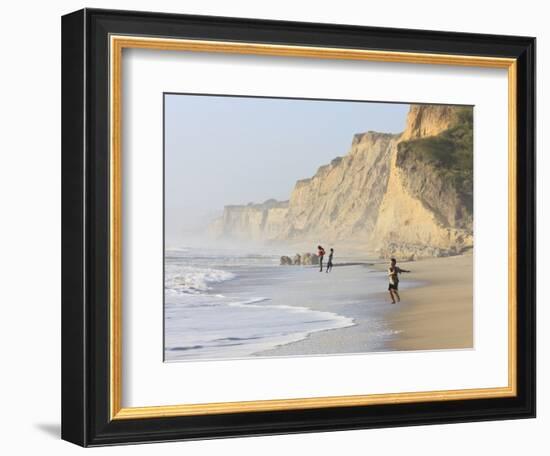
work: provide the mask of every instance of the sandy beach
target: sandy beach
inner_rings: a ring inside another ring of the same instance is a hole
[[[399,331],[399,336],[391,344],[394,349],[401,350],[450,349],[473,348],[473,254],[425,260],[401,265],[406,269],[410,269],[413,273],[404,275],[404,281],[410,276],[423,282],[421,286],[402,292],[402,302],[396,305],[396,310],[390,315],[392,328]]]
[[[331,273],[319,272],[319,267],[311,265],[279,265],[280,256],[227,251],[186,249],[179,251],[171,251],[166,255],[165,314],[165,361],[230,358],[343,354],[413,350],[463,349],[473,347],[472,277],[473,255],[466,255],[397,263],[401,268],[412,272],[401,274],[399,288],[402,301],[392,305],[388,291],[387,263],[365,257],[339,256]]]
[[[472,284],[473,258],[472,254],[399,263],[402,268],[411,270],[411,274],[403,274],[400,283],[401,303],[392,304],[386,291],[369,296],[369,305],[359,300],[340,305],[336,311],[340,314],[354,319],[355,326],[312,333],[305,339],[268,350],[256,353],[257,356],[284,356],[341,353],[353,353],[400,350],[464,349],[473,347],[473,288]],[[352,282],[356,274],[366,274],[363,271],[344,266],[340,271]],[[308,303],[309,308],[335,311],[334,306],[312,303]],[[385,274],[386,264],[368,266],[381,274]],[[373,344],[372,335],[373,325],[377,327],[378,343]],[[380,340],[380,325],[384,326],[383,331],[387,336]],[[359,275],[356,283],[362,283]],[[335,275],[339,273],[336,267]]]

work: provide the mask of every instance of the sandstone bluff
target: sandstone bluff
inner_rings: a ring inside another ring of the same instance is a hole
[[[288,201],[269,200],[260,204],[226,206],[222,216],[209,225],[209,232],[213,237],[242,241],[300,243],[311,245],[322,240],[325,244],[352,245],[359,250],[375,252],[381,257],[395,256],[412,259],[429,256],[443,256],[461,253],[473,246],[473,115],[470,107],[426,105],[411,105],[404,132],[400,134],[369,132],[355,135],[348,153],[319,168],[313,177],[297,181]]]

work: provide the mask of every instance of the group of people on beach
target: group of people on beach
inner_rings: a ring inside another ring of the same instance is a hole
[[[393,304],[400,301],[400,296],[398,291],[399,281],[399,274],[412,272],[408,270],[403,269],[397,266],[396,258],[391,258],[389,267],[387,272],[389,281],[388,290]],[[318,255],[320,267],[320,272],[323,272],[323,260],[326,253],[324,248],[320,245],[318,245]],[[326,268],[326,273],[328,273],[332,270],[333,264],[334,249],[330,247],[330,251]]]

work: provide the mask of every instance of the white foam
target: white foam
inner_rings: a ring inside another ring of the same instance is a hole
[[[307,299],[301,300],[302,305],[288,305],[279,297],[280,279],[293,284],[297,279],[306,288],[312,286],[312,278],[307,269],[279,267],[277,258],[264,252],[260,255],[247,252],[234,252],[192,248],[166,251],[165,259],[165,361],[243,358],[277,346],[301,340],[316,332],[352,326],[356,324],[352,318],[330,311],[307,308]],[[234,283],[225,283],[235,279]]]
[[[182,293],[191,294],[196,294],[207,291],[211,289],[211,284],[218,283],[233,279],[236,275],[232,272],[209,268],[201,268],[193,266],[185,266],[181,265],[176,267],[167,267],[165,273],[165,289],[167,293],[173,293],[178,294]]]

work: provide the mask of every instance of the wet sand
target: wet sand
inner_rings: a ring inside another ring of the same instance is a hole
[[[449,349],[473,348],[473,256],[468,254],[459,256],[398,263],[402,268],[411,270],[411,274],[402,274],[400,284],[401,303],[392,304],[387,290],[374,293],[366,288],[364,292],[365,300],[358,299],[335,305],[308,303],[309,308],[336,312],[341,315],[353,318],[356,324],[350,327],[312,333],[305,339],[256,353],[255,356],[283,356],[360,353],[386,351]],[[361,287],[361,274],[366,274],[355,267],[334,267],[334,274],[349,277],[344,283],[353,288]],[[385,274],[387,264],[369,265],[372,274]]]

